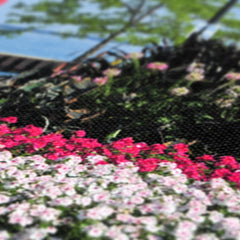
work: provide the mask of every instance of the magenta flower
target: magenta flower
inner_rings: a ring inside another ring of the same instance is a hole
[[[10,123],[16,123],[17,121],[17,117],[9,116],[11,117],[4,117],[0,118],[0,121],[2,121]]]
[[[93,82],[98,83],[96,84],[102,85],[106,84],[108,80],[108,76],[104,76],[106,77],[98,77],[93,79]]]
[[[161,62],[152,62],[148,64],[147,63],[147,68],[149,69],[162,71],[167,69],[168,67],[169,66],[165,63]]]
[[[82,80],[82,77],[80,76],[71,76],[71,77],[73,80],[78,82]]]

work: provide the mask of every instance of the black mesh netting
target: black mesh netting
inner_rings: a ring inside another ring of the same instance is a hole
[[[15,116],[19,118],[17,126],[24,126],[28,124],[33,124],[44,128],[44,133],[55,132],[60,132],[66,137],[70,136],[73,131],[81,129],[87,131],[87,137],[96,138],[102,143],[131,136],[137,142],[143,141],[149,144],[176,141],[191,143],[192,153],[197,154],[210,153],[216,155],[231,155],[240,158],[240,126],[239,95],[237,91],[233,92],[239,85],[238,81],[230,81],[224,76],[230,72],[239,72],[240,55],[235,46],[225,46],[220,42],[213,40],[203,40],[199,41],[190,41],[181,46],[173,47],[166,47],[153,45],[142,50],[144,57],[138,60],[130,60],[125,58],[125,52],[109,52],[105,53],[109,60],[105,57],[91,58],[83,62],[80,68],[74,70],[70,64],[65,70],[50,76],[42,72],[23,73],[14,78],[4,77],[0,78],[0,116]],[[188,67],[193,63],[202,64],[205,78],[201,81],[189,82],[185,78],[188,73]],[[102,72],[109,68],[117,68],[121,70],[121,74],[115,77],[109,82],[103,85],[96,84],[92,79],[102,76]],[[170,67],[163,71],[151,71],[145,67],[151,62],[164,62]],[[172,90],[178,87],[186,87],[191,91],[187,94],[180,96],[172,95]],[[76,77],[81,76],[81,81]]]

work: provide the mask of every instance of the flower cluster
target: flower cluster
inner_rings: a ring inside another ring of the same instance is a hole
[[[147,66],[148,69],[162,71],[168,69],[168,65],[166,63],[160,62],[150,62],[152,63],[148,63]]]
[[[240,80],[240,73],[236,72],[230,72],[226,74],[225,77],[227,80]]]
[[[181,169],[187,177],[196,180],[207,181],[213,178],[222,178],[232,182],[238,187],[240,187],[240,165],[233,156],[224,156],[216,158],[210,155],[205,155],[191,159],[188,153],[189,149],[187,144],[179,143],[168,147],[164,144],[157,144],[149,145],[144,142],[137,143],[130,137],[118,140],[106,145],[99,143],[96,139],[86,138],[85,131],[81,130],[76,131],[69,139],[64,138],[61,134],[52,133],[45,135],[42,134],[42,128],[37,127],[30,125],[20,128],[9,127],[6,123],[0,126],[0,150],[10,150],[16,157],[22,154],[27,155],[40,154],[44,157],[51,160],[55,160],[70,156],[81,156],[84,163],[87,158],[91,156],[95,165],[99,165],[114,164],[118,165],[124,163],[134,163],[138,168],[140,172],[147,172],[158,171],[158,164],[171,161],[175,163],[178,169]],[[101,160],[93,157],[100,155],[106,157]],[[11,121],[9,117],[5,121]]]
[[[117,68],[109,68],[103,71],[103,75],[109,77],[117,76],[121,74],[121,70]]]
[[[102,77],[97,77],[93,79],[93,82],[97,83],[99,85],[103,85],[107,83],[108,79],[108,77],[106,76]]]
[[[180,240],[203,239],[240,239],[240,190],[231,188],[227,182],[221,178],[213,179],[207,182],[196,181],[192,183],[188,182],[187,176],[179,169],[175,163],[167,162],[162,162],[158,164],[159,174],[149,173],[143,176],[139,175],[138,168],[131,162],[122,163],[116,166],[112,164],[102,165],[95,165],[95,161],[102,161],[106,158],[100,155],[88,156],[85,163],[80,156],[71,156],[51,162],[38,155],[23,157],[13,157],[9,151],[2,151],[0,155],[0,219],[5,225],[0,227],[0,239],[7,239],[29,240],[34,239],[78,239],[80,235],[86,239],[92,238],[121,240],[160,239],[176,239]],[[204,157],[212,161],[212,157]],[[223,159],[222,165],[228,161]]]
[[[238,85],[236,85],[232,87],[227,89],[225,92],[225,93],[231,97],[236,98],[240,96],[240,86]]]
[[[176,96],[182,96],[187,95],[190,91],[188,88],[184,87],[176,87],[178,88],[173,88],[171,91],[172,94]]]
[[[195,82],[196,81],[202,81],[204,78],[204,64],[194,62],[194,63],[191,64],[187,69],[187,70],[189,73],[189,74],[185,76],[185,78],[186,80]]]
[[[227,99],[221,98],[215,101],[216,105],[217,105],[221,108],[230,108],[233,104],[235,101],[235,99]]]

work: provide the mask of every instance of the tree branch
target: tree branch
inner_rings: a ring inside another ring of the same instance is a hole
[[[230,0],[218,10],[213,17],[209,19],[205,25],[198,31],[193,33],[189,36],[185,42],[185,43],[191,41],[193,39],[195,39],[196,40],[209,26],[218,22],[219,22],[222,17],[236,4],[238,0]]]
[[[111,34],[106,38],[104,39],[99,43],[90,49],[85,52],[81,55],[73,60],[72,63],[76,63],[82,61],[82,60],[87,58],[93,54],[104,46],[112,40],[123,33],[126,32],[127,29],[134,26],[146,17],[151,14],[159,8],[164,6],[164,3],[162,3],[148,9],[145,13],[144,13],[137,18],[132,20],[132,16],[130,19],[124,26],[115,32]],[[137,16],[138,11],[135,10],[140,10],[145,2],[145,0],[142,0],[140,4],[134,10],[134,14],[133,12],[134,18]]]
[[[135,9],[133,9],[132,14],[129,20],[129,25],[131,26],[133,23],[135,18],[140,11],[143,6],[144,6],[145,2],[145,0],[141,0],[141,1]]]

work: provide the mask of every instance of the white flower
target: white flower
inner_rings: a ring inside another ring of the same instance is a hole
[[[73,200],[69,197],[60,197],[56,199],[55,199],[49,203],[53,206],[71,206],[73,204]]]
[[[96,238],[96,237],[100,237],[104,235],[104,233],[107,229],[107,228],[104,224],[100,223],[96,223],[98,224],[87,226],[85,229],[86,233],[87,231],[88,236]]]
[[[18,224],[23,227],[24,227],[33,223],[33,218],[22,212],[15,211],[10,214],[9,213],[9,218],[8,222],[11,224]]]
[[[92,197],[93,201],[98,202],[105,202],[110,199],[110,195],[108,191],[101,191],[103,192],[99,192],[97,193],[92,195]]]
[[[176,229],[174,234],[175,234],[176,239],[187,240],[192,240],[194,233],[194,232],[197,228],[197,225],[194,223],[190,221],[184,220],[185,221],[180,221]]]
[[[197,235],[195,238],[195,240],[219,240],[219,238],[213,233],[203,233],[205,234]]]
[[[178,96],[182,96],[186,95],[190,92],[188,88],[184,87],[178,87],[171,90],[171,92],[172,94]]]
[[[101,205],[103,206],[98,206],[87,210],[86,217],[92,219],[101,220],[105,219],[109,216],[113,214],[114,210],[110,207],[109,207],[106,205]]]
[[[209,220],[210,220],[214,223],[216,223],[220,222],[223,218],[224,217],[222,213],[217,211],[211,211],[209,214],[209,218],[208,216]]]
[[[4,230],[0,230],[0,240],[5,240],[10,239],[10,236],[8,232]]]
[[[144,56],[142,52],[133,52],[124,56],[126,57],[124,58],[129,59],[139,59],[143,57]]]
[[[61,212],[62,211],[52,208],[48,208],[46,209],[41,213],[43,214],[39,216],[40,219],[44,221],[53,221],[57,219]]]
[[[6,203],[10,201],[10,197],[6,195],[0,193],[0,204]]]
[[[12,155],[10,151],[4,150],[5,151],[1,151],[0,154],[0,161],[6,161],[6,162],[11,160],[12,159]]]

